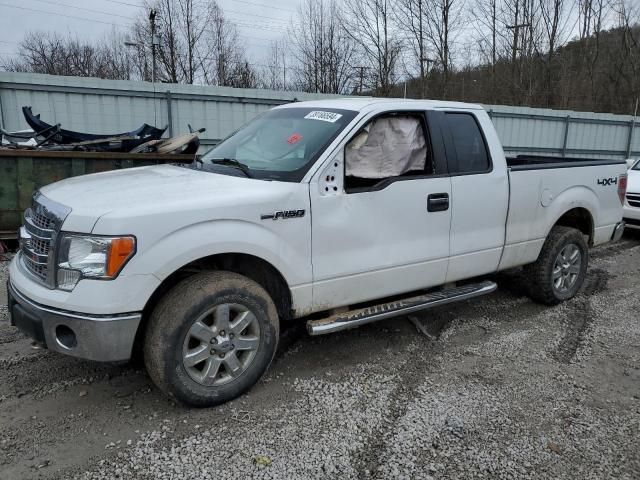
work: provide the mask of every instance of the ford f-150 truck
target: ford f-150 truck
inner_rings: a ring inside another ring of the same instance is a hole
[[[163,165],[74,177],[43,187],[35,194],[20,231],[20,250],[11,263],[8,287],[12,323],[53,351],[97,361],[124,361],[140,350],[150,376],[161,390],[182,402],[198,406],[214,405],[238,396],[258,381],[274,357],[282,321],[301,319],[314,336],[490,293],[497,287],[485,275],[523,265],[532,298],[550,306],[574,297],[586,276],[589,247],[617,239],[623,232],[622,212],[626,183],[626,162],[522,156],[507,160],[488,114],[479,106],[449,102],[360,98],[293,103],[271,109],[240,128],[191,165]]]

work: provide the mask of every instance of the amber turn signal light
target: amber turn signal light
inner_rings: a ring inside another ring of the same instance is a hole
[[[115,238],[111,241],[108,253],[106,273],[106,277],[114,277],[121,269],[127,261],[135,252],[135,239],[132,237],[123,237],[119,238]]]

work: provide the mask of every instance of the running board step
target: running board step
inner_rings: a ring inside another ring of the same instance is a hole
[[[307,321],[307,329],[310,335],[320,335],[357,327],[366,324],[393,317],[469,299],[490,293],[496,290],[497,284],[490,281],[483,282],[444,290],[394,301],[361,309],[338,313],[323,319]]]

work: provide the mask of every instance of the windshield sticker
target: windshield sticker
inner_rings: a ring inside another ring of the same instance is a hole
[[[309,113],[303,118],[307,119],[311,119],[324,121],[334,123],[342,117],[342,115],[337,113],[325,111],[313,111]]]
[[[287,142],[288,144],[292,145],[296,143],[302,139],[303,138],[301,134],[297,133],[295,133],[288,137]]]

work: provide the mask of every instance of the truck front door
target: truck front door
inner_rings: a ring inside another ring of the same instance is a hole
[[[449,251],[451,181],[447,174],[441,133],[429,127],[424,112],[395,111],[376,116],[363,126],[345,143],[333,160],[322,169],[311,183],[313,293],[314,310],[353,304],[441,284],[446,280]]]

